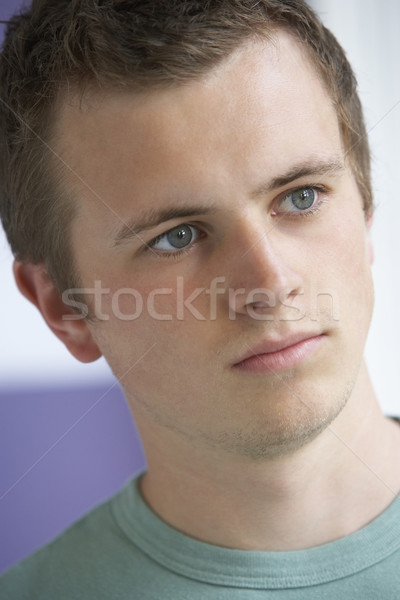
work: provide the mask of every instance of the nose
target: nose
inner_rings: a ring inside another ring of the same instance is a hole
[[[293,243],[291,244],[288,234],[274,229],[272,225],[260,224],[260,216],[256,220],[244,219],[238,225],[234,238],[230,255],[229,282],[230,286],[229,301],[229,314],[248,315],[250,310],[254,315],[267,313],[271,314],[278,311],[297,295],[303,293],[303,281],[299,272],[291,266],[296,260],[298,251]]]

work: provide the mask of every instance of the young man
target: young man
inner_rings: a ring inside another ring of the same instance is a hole
[[[399,426],[381,414],[362,357],[373,305],[369,232],[372,213],[368,146],[354,78],[341,48],[302,0],[61,1],[40,0],[10,28],[1,63],[2,190],[1,207],[3,223],[16,256],[15,275],[20,291],[38,306],[49,326],[79,360],[91,361],[103,354],[121,383],[141,434],[148,461],[148,471],[57,539],[5,575],[0,584],[1,598],[142,598],[146,599],[263,598],[395,598],[400,585]]]

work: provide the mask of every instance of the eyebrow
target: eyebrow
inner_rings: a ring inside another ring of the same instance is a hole
[[[209,205],[205,206],[200,205],[188,207],[169,207],[157,209],[151,209],[142,217],[132,219],[125,223],[113,240],[113,246],[117,247],[133,238],[140,237],[141,232],[152,229],[165,222],[175,219],[183,219],[190,218],[195,216],[215,214],[219,209],[215,206]],[[254,198],[264,195],[289,184],[303,177],[312,177],[337,174],[344,171],[345,167],[343,161],[338,158],[333,160],[323,161],[318,160],[306,162],[292,168],[283,174],[258,187],[251,195]]]
[[[307,162],[292,168],[284,174],[274,178],[269,182],[258,187],[252,195],[252,197],[257,197],[273,191],[289,184],[301,178],[308,177],[314,177],[339,174],[345,170],[345,166],[343,162],[340,158],[334,158],[336,159],[325,161],[317,160]]]
[[[194,216],[207,215],[215,213],[217,209],[211,206],[192,206],[190,207],[173,207],[157,209],[151,209],[143,218],[139,219],[135,218],[125,224],[113,240],[113,246],[115,247],[120,245],[124,242],[138,236],[142,232],[156,227],[162,223],[175,219],[180,219],[189,218]]]

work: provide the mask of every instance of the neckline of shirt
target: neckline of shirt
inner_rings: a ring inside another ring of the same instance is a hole
[[[350,576],[383,560],[400,548],[400,496],[396,497],[389,507],[368,525],[346,537],[311,549],[280,552],[260,552],[229,549],[208,544],[187,536],[165,523],[149,508],[141,496],[136,477],[113,500],[112,509],[115,520],[134,545],[152,559],[167,569],[186,577],[211,584],[254,589],[285,589],[317,585]]]

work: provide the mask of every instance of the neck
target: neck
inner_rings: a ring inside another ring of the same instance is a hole
[[[364,526],[384,510],[393,500],[400,489],[400,470],[395,466],[393,458],[400,447],[400,427],[382,416],[364,366],[360,379],[349,402],[337,419],[318,437],[294,453],[268,460],[257,461],[198,446],[171,431],[139,423],[148,457],[148,471],[141,480],[141,491],[148,504],[162,519],[186,534],[211,544],[239,549],[273,551],[302,549],[323,544],[345,536]]]

